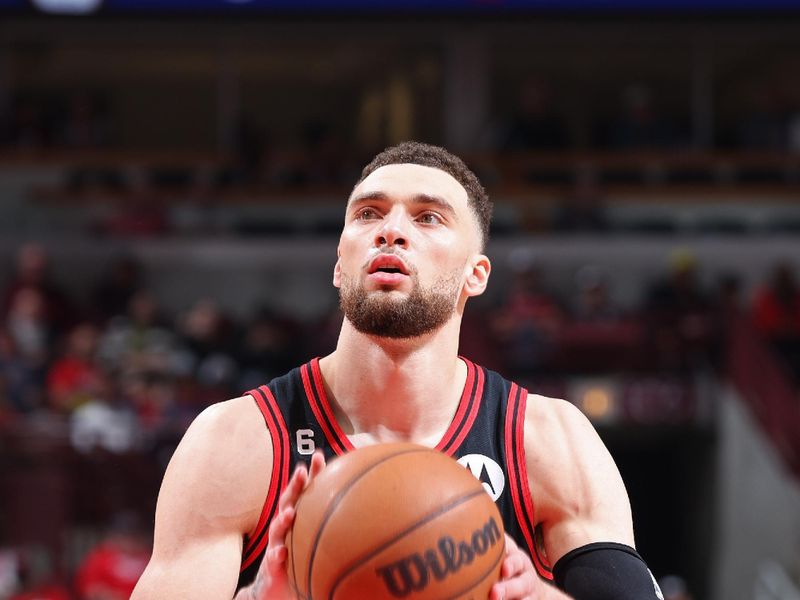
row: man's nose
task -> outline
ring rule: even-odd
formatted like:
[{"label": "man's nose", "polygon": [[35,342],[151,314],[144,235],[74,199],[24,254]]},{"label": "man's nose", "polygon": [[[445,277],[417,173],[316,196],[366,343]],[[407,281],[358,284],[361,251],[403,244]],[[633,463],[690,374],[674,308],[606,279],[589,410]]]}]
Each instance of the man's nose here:
[{"label": "man's nose", "polygon": [[396,213],[391,213],[384,219],[380,228],[376,234],[375,242],[376,246],[399,246],[403,248],[407,248],[407,235],[405,232],[405,221],[404,217]]}]

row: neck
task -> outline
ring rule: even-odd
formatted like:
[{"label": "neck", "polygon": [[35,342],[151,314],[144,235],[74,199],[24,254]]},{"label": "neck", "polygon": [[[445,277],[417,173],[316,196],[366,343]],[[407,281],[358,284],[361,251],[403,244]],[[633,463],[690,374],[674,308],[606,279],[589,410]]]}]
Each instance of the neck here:
[{"label": "neck", "polygon": [[336,350],[319,362],[329,396],[340,424],[356,446],[379,442],[408,441],[435,446],[451,422],[461,396],[466,378],[466,364],[458,358],[458,338],[461,316],[458,311],[443,327],[432,333],[418,338],[397,340],[366,335],[355,330],[348,320],[344,321]]}]

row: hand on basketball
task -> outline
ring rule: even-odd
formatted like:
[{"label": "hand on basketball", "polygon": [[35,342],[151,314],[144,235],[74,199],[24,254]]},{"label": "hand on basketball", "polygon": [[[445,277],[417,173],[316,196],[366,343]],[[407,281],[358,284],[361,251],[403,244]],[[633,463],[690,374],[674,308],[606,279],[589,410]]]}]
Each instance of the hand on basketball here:
[{"label": "hand on basketball", "polygon": [[520,549],[509,535],[505,533],[506,554],[501,569],[501,580],[493,586],[489,596],[489,600],[537,600],[549,597],[544,595],[549,586],[542,582],[537,574],[530,558],[524,551]]},{"label": "hand on basketball", "polygon": [[295,597],[288,583],[286,564],[288,553],[285,540],[294,520],[297,500],[313,478],[320,473],[325,466],[325,458],[320,450],[312,455],[309,471],[302,462],[295,470],[279,500],[279,512],[270,524],[268,535],[268,545],[253,588],[252,599],[257,600],[287,600]]}]

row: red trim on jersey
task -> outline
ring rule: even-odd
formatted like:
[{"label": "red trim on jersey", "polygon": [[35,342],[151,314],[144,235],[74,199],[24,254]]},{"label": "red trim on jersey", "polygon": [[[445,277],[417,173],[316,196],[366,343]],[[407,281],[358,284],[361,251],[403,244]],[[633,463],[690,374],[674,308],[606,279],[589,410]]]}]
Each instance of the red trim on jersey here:
[{"label": "red trim on jersey", "polygon": [[255,400],[265,420],[271,438],[273,450],[273,465],[269,489],[257,524],[253,531],[246,535],[247,541],[243,550],[243,558],[240,571],[244,571],[261,554],[268,540],[265,530],[268,522],[274,517],[277,510],[277,498],[288,482],[289,468],[289,447],[288,432],[273,394],[267,386],[262,386],[247,393]]},{"label": "red trim on jersey", "polygon": [[476,367],[472,362],[467,359],[460,357],[467,366],[467,376],[457,410],[450,425],[437,445],[435,449],[452,456],[456,447],[454,446],[446,450],[445,449],[452,440],[464,420],[464,416],[474,395],[473,391]]},{"label": "red trim on jersey", "polygon": [[309,404],[331,447],[335,453],[340,455],[344,453],[345,451],[333,432],[320,406],[321,402],[318,401],[311,381],[311,377],[309,373],[311,363],[306,363],[301,368],[301,374],[304,387]]},{"label": "red trim on jersey", "polygon": [[508,467],[509,484],[514,508],[517,519],[528,546],[530,555],[532,555],[534,546],[533,534],[525,520],[520,501],[518,483],[518,473],[516,465],[517,455],[515,451],[513,434],[518,400],[519,390],[518,386],[512,382],[507,403],[505,430],[506,459]]},{"label": "red trim on jersey", "polygon": [[[532,512],[526,514],[526,509],[532,509],[532,504],[528,505],[520,496],[524,494],[524,489],[528,485],[522,485],[523,481],[527,483],[527,474],[525,470],[525,460],[524,449],[520,451],[519,444],[524,442],[521,434],[524,421],[524,409],[527,398],[527,392],[512,382],[507,403],[505,430],[506,459],[508,468],[509,485],[516,518],[528,546],[529,552],[539,575],[547,579],[552,579],[552,574],[542,562],[536,550],[533,530],[535,523]],[[520,400],[524,396],[524,400]]]},{"label": "red trim on jersey", "polygon": [[[350,451],[355,449],[350,440],[342,430],[334,414],[326,393],[323,379],[319,365],[319,358],[314,358],[310,363],[311,368],[313,375],[313,382],[319,404],[334,435],[340,446],[344,448],[344,451]],[[341,454],[344,452],[337,452]]]},{"label": "red trim on jersey", "polygon": [[[460,428],[458,435],[445,453],[452,456],[461,444],[470,431],[478,414],[482,399],[485,375],[484,370],[467,359],[462,359],[467,363],[468,369],[468,376],[467,380],[469,385],[465,385],[465,389],[464,394],[473,387],[471,380],[477,372],[476,382],[473,391],[470,396],[471,403],[464,403],[463,409],[466,410],[466,404],[470,405],[469,413],[464,421],[463,417],[461,425],[456,417],[450,429],[457,430]],[[459,412],[463,412],[460,407]]]},{"label": "red trim on jersey", "polygon": [[[522,493],[523,506],[528,516],[531,527],[535,527],[536,523],[534,519],[535,511],[527,475],[527,464],[524,441],[524,430],[525,418],[528,395],[527,390],[521,388],[518,406],[515,435],[516,439],[517,462],[517,466],[519,473],[520,486]],[[539,545],[534,542],[533,551],[534,562],[541,566],[541,569],[545,571],[545,576],[552,579],[552,569],[545,557],[542,557],[539,551]]]}]

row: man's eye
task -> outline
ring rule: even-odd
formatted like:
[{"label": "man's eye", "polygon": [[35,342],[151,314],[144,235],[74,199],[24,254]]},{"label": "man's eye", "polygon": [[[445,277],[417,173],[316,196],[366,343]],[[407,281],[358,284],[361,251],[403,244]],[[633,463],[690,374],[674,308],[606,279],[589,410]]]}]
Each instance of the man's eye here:
[{"label": "man's eye", "polygon": [[442,219],[437,214],[433,213],[423,213],[418,217],[418,221],[425,224],[442,224]]},{"label": "man's eye", "polygon": [[365,208],[358,211],[356,218],[360,220],[367,220],[379,217],[377,213],[374,209],[369,208]]}]

